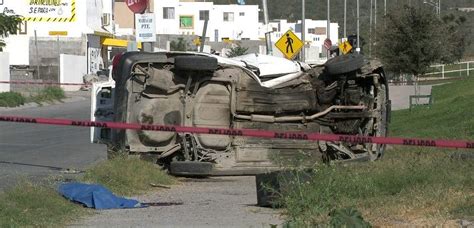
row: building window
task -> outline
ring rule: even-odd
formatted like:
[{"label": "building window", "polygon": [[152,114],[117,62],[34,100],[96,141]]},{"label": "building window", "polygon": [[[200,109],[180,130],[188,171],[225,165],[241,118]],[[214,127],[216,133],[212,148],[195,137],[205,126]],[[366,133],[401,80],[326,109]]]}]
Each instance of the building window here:
[{"label": "building window", "polygon": [[315,34],[316,32],[317,31],[313,28],[309,28],[308,31],[309,34]]},{"label": "building window", "polygon": [[192,15],[180,15],[180,29],[193,29],[194,27],[194,16]]},{"label": "building window", "polygon": [[209,20],[209,10],[200,10],[199,13],[199,20]]},{"label": "building window", "polygon": [[175,17],[175,8],[173,7],[163,7],[163,19],[174,19]]},{"label": "building window", "polygon": [[234,13],[232,12],[224,12],[224,15],[223,13],[224,18],[223,18],[225,22],[230,22],[234,21]]},{"label": "building window", "polygon": [[241,12],[240,11],[239,16],[245,16],[245,12]]}]

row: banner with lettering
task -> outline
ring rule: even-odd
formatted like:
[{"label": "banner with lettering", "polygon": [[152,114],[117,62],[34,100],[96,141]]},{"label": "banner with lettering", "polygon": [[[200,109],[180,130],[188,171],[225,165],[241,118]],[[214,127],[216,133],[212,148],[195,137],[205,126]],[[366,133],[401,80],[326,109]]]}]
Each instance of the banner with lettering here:
[{"label": "banner with lettering", "polygon": [[22,17],[25,21],[32,22],[47,22],[51,23],[62,22],[74,22],[76,19],[76,0],[0,0],[0,12],[9,15],[18,15]]}]

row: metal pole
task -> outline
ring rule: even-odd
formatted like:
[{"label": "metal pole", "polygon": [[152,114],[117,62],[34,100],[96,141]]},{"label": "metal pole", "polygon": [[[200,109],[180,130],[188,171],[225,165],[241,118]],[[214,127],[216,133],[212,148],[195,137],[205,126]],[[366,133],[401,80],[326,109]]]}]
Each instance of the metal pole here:
[{"label": "metal pole", "polygon": [[384,0],[384,27],[386,27],[386,22],[387,8],[387,0]]},{"label": "metal pole", "polygon": [[[154,50],[154,48],[153,47],[155,42],[143,42],[142,51],[147,52],[153,52]],[[150,6],[150,1],[148,1],[146,11],[144,12],[148,13],[151,13]],[[156,21],[155,22],[156,24]]]},{"label": "metal pole", "polygon": [[[331,40],[330,29],[330,0],[327,0],[327,39]],[[327,56],[329,60],[330,55],[330,51],[328,48],[327,52]]]},{"label": "metal pole", "polygon": [[[271,37],[271,33],[270,31],[266,31],[265,35],[266,43],[267,55],[272,55],[272,46]],[[269,20],[268,13],[267,0],[262,0],[262,2],[264,13],[264,22],[268,29]]]},{"label": "metal pole", "polygon": [[372,13],[373,9],[373,0],[370,0],[370,13],[369,30],[369,58],[371,57],[372,51],[372,21],[373,11]]},{"label": "metal pole", "polygon": [[[374,46],[376,46],[377,42],[377,0],[374,0]],[[376,51],[378,49],[375,49],[375,53]]]},{"label": "metal pole", "polygon": [[301,57],[300,59],[303,63],[305,60],[305,46],[306,42],[305,37],[306,30],[305,25],[305,0],[302,0],[302,16],[301,31],[302,33],[301,38],[303,42],[303,47],[301,51]]},{"label": "metal pole", "polygon": [[58,59],[58,71],[57,82],[60,82],[60,46],[59,35],[57,35],[57,43]]},{"label": "metal pole", "polygon": [[207,29],[208,25],[208,21],[209,21],[207,17],[204,22],[204,26],[200,42],[201,42],[200,45],[200,52],[203,52],[204,50],[204,45],[206,38]]},{"label": "metal pole", "polygon": [[438,15],[440,19],[441,5],[441,0],[438,0]]},{"label": "metal pole", "polygon": [[35,45],[35,49],[37,69],[37,78],[35,79],[39,79],[41,78],[40,75],[40,61],[38,48],[37,37],[37,32],[38,31],[34,30]]},{"label": "metal pole", "polygon": [[327,0],[327,38],[330,39],[331,39],[330,30],[330,0]]},{"label": "metal pole", "polygon": [[344,0],[344,38],[347,38],[346,29],[346,21],[347,5],[347,0]]},{"label": "metal pole", "polygon": [[374,29],[376,29],[377,25],[377,0],[374,0]]},{"label": "metal pole", "polygon": [[359,2],[359,0],[357,0],[357,46],[356,50],[359,54],[360,52],[360,34],[359,36],[360,30],[360,18],[359,5],[360,7]]}]

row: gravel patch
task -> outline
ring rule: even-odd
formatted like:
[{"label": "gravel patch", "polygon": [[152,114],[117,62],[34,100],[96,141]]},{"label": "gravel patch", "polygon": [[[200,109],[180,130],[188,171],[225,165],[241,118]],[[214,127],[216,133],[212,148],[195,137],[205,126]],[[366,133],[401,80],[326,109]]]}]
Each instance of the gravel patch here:
[{"label": "gravel patch", "polygon": [[181,179],[181,184],[173,186],[169,189],[161,190],[157,192],[142,196],[136,197],[142,202],[163,203],[182,203],[182,205],[160,206],[155,206],[139,209],[111,210],[99,211],[96,215],[70,225],[73,227],[184,227],[270,227],[272,224],[281,226],[284,220],[280,216],[281,211],[274,209],[257,207],[255,177],[214,177],[203,179]]}]

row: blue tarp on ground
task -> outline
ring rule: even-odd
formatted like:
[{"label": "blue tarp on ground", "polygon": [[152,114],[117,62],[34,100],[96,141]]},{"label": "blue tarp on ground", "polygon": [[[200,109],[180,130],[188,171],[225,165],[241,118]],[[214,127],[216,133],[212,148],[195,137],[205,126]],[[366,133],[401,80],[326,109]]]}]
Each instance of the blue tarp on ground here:
[{"label": "blue tarp on ground", "polygon": [[133,200],[115,196],[111,191],[101,185],[93,184],[73,183],[69,183],[61,184],[58,189],[59,193],[69,200],[83,204],[89,208],[102,209],[115,209],[134,208],[143,207],[137,200]]}]

